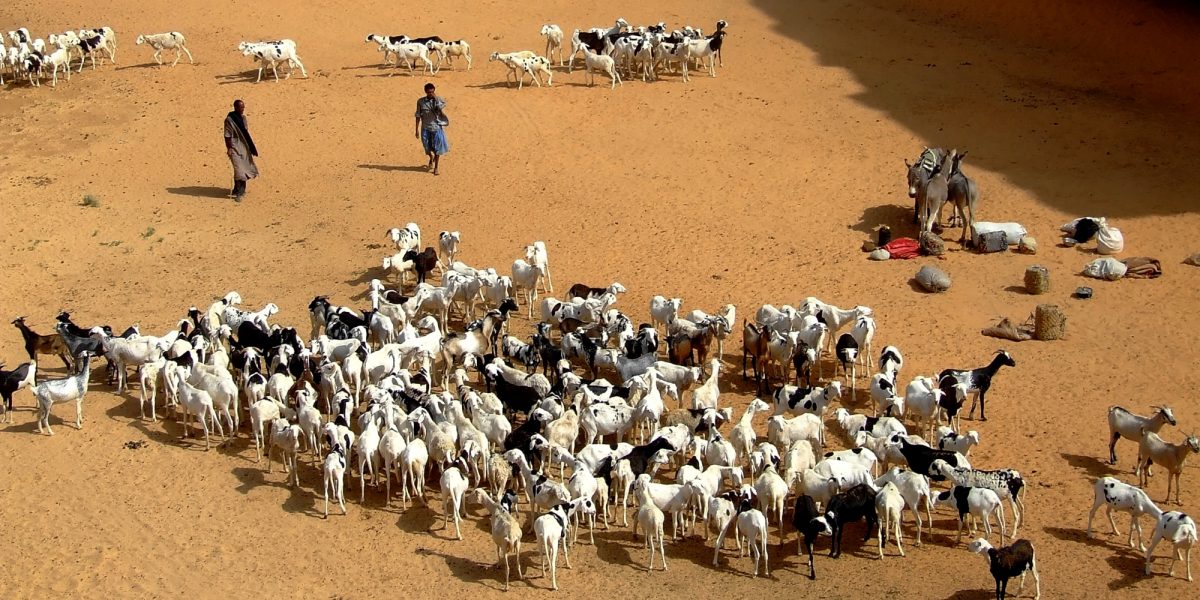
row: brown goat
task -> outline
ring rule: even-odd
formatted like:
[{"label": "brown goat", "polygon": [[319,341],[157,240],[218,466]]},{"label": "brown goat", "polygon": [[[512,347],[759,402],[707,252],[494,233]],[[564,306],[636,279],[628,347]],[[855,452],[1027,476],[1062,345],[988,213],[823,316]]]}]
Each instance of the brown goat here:
[{"label": "brown goat", "polygon": [[747,358],[753,358],[754,373],[756,382],[761,382],[766,373],[766,364],[769,356],[768,347],[769,336],[765,325],[760,328],[744,320],[743,337],[743,379],[747,379],[746,372]]},{"label": "brown goat", "polygon": [[708,323],[675,333],[667,336],[668,352],[668,360],[673,363],[688,366],[699,364],[703,374],[710,349],[715,339],[715,325]]},{"label": "brown goat", "polygon": [[19,329],[24,340],[26,350],[31,360],[36,360],[36,354],[51,355],[56,355],[60,357],[68,369],[73,369],[68,357],[71,353],[60,334],[42,335],[31,330],[24,322],[26,316],[20,316],[12,321],[13,325]]}]

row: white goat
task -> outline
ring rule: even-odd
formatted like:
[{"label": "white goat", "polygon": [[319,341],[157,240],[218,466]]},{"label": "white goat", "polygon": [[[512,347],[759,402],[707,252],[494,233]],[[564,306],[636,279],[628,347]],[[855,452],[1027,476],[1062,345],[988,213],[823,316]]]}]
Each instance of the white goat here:
[{"label": "white goat", "polygon": [[894,526],[894,538],[900,555],[905,556],[902,546],[901,514],[905,504],[905,500],[895,484],[887,481],[876,495],[876,508],[878,520],[878,537],[879,559],[883,558],[883,548],[889,528]]},{"label": "white goat", "polygon": [[323,466],[324,496],[325,502],[323,518],[328,518],[329,496],[331,488],[335,498],[342,511],[343,515],[347,514],[344,499],[344,474],[347,466],[346,462],[345,451],[340,444],[335,444],[326,457]]},{"label": "white goat", "polygon": [[561,28],[555,24],[547,24],[542,26],[539,34],[546,38],[546,47],[545,54],[548,59],[553,60],[554,52],[557,51],[558,55],[559,67],[563,66],[563,49],[562,49],[564,34]]},{"label": "white goat", "polygon": [[436,53],[438,58],[435,68],[435,73],[440,70],[443,60],[452,65],[453,57],[461,57],[465,59],[468,65],[467,70],[470,71],[472,66],[472,59],[470,46],[466,40],[459,40],[447,42],[441,42],[434,40],[426,41],[426,45],[429,51]]},{"label": "white goat", "polygon": [[90,373],[90,353],[84,350],[79,357],[82,362],[82,366],[77,374],[63,379],[43,381],[34,387],[33,394],[37,402],[38,413],[37,426],[40,434],[44,424],[47,435],[54,435],[49,424],[50,411],[53,404],[66,402],[74,400],[76,405],[76,429],[82,429],[82,404],[88,390]]},{"label": "white goat", "polygon": [[1168,575],[1172,576],[1176,560],[1182,559],[1186,567],[1187,581],[1193,581],[1190,565],[1190,551],[1197,541],[1197,526],[1194,520],[1186,514],[1176,511],[1172,511],[1163,514],[1158,521],[1150,544],[1147,548],[1145,554],[1145,574],[1150,575],[1153,551],[1161,540],[1165,539],[1173,544],[1172,558],[1168,568]]},{"label": "white goat", "polygon": [[1103,504],[1106,509],[1106,515],[1111,525],[1113,534],[1120,535],[1113,516],[1114,510],[1129,513],[1131,517],[1128,545],[1141,551],[1145,551],[1140,520],[1142,514],[1149,514],[1156,523],[1164,513],[1149,497],[1145,491],[1137,487],[1124,483],[1113,477],[1102,477],[1097,480],[1094,486],[1094,503],[1089,513],[1087,532],[1089,538],[1093,537],[1092,524],[1096,512]]},{"label": "white goat", "polygon": [[148,34],[138,35],[136,42],[137,45],[147,44],[155,50],[154,55],[155,61],[162,66],[161,54],[164,49],[174,49],[176,56],[175,60],[171,66],[176,66],[181,57],[181,53],[185,53],[188,57],[191,64],[195,63],[192,55],[186,46],[186,40],[183,34],[179,32],[168,32],[170,33]]},{"label": "white goat", "polygon": [[593,86],[595,82],[595,73],[600,72],[610,77],[611,82],[610,89],[614,89],[618,84],[622,84],[619,73],[615,67],[615,62],[612,57],[604,54],[599,54],[592,52],[590,48],[585,45],[584,48],[585,80],[589,86]]}]

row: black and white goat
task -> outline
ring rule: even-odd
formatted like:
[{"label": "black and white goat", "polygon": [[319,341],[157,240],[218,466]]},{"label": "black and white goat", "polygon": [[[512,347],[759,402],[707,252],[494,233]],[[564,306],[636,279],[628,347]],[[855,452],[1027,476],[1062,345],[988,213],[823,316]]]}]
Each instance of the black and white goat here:
[{"label": "black and white goat", "polygon": [[1037,570],[1035,552],[1031,543],[1024,539],[1016,540],[1013,544],[998,549],[992,546],[986,539],[978,538],[968,545],[968,551],[985,556],[988,560],[991,573],[995,579],[997,600],[1002,600],[1006,597],[1008,580],[1017,576],[1021,577],[1018,593],[1023,589],[1026,573],[1032,573],[1035,583],[1035,600],[1040,599],[1040,580]]},{"label": "black and white goat", "polygon": [[797,497],[794,511],[793,522],[798,534],[798,554],[802,554],[807,549],[810,573],[810,579],[815,579],[815,570],[813,554],[813,547],[818,536],[823,533],[832,537],[833,533],[828,522],[819,511],[814,500],[811,496],[802,494]]},{"label": "black and white goat", "polygon": [[13,394],[23,388],[32,386],[35,382],[36,370],[36,361],[30,361],[19,365],[11,371],[2,370],[4,364],[0,363],[0,414],[5,422],[11,422],[13,406],[12,400]]},{"label": "black and white goat", "polygon": [[966,385],[969,392],[974,392],[974,396],[968,418],[973,417],[976,403],[980,406],[981,420],[986,421],[985,411],[986,407],[986,393],[991,387],[993,379],[1002,366],[1016,367],[1016,363],[1012,356],[1006,351],[998,350],[993,359],[987,366],[969,370],[946,369],[939,374],[939,380],[948,376],[953,376],[957,381]]}]

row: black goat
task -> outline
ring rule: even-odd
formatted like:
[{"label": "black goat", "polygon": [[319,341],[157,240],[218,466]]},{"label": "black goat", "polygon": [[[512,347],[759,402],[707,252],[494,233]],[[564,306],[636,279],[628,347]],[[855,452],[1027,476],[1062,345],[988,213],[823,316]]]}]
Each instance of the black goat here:
[{"label": "black goat", "polygon": [[981,421],[986,421],[985,408],[985,396],[991,385],[993,378],[1002,366],[1016,367],[1015,361],[1009,353],[1000,349],[989,364],[984,367],[968,370],[946,369],[939,374],[939,380],[948,376],[953,376],[958,382],[966,384],[969,392],[974,392],[975,396],[967,418],[973,417],[976,403],[980,405]]},{"label": "black goat", "polygon": [[531,387],[512,384],[500,373],[492,374],[485,367],[484,374],[485,380],[505,407],[507,411],[529,415],[542,399],[537,390]]},{"label": "black goat", "polygon": [[107,345],[101,334],[92,334],[82,337],[71,334],[66,323],[59,322],[55,328],[65,343],[71,356],[75,359],[77,363],[82,353],[86,352],[93,356],[99,356],[107,354]]},{"label": "black goat", "polygon": [[438,265],[438,257],[436,251],[431,247],[426,247],[423,251],[418,253],[414,250],[406,251],[403,257],[403,261],[411,261],[417,276],[417,284],[424,283],[426,278],[427,274],[432,272]]},{"label": "black goat", "polygon": [[942,481],[946,478],[939,472],[931,468],[933,461],[941,459],[952,467],[965,466],[958,460],[959,454],[953,451],[940,450],[917,444],[911,444],[904,437],[897,435],[892,438],[891,443],[899,443],[900,451],[905,458],[910,470],[926,476],[935,481]]},{"label": "black goat", "polygon": [[801,495],[797,497],[794,511],[793,522],[798,534],[798,554],[803,554],[806,546],[809,559],[810,579],[815,579],[815,570],[813,554],[813,546],[819,534],[833,535],[828,522],[819,511],[813,498],[807,495]]},{"label": "black goat", "polygon": [[505,438],[503,446],[505,451],[517,449],[528,454],[531,440],[535,434],[540,435],[544,428],[545,423],[543,417],[549,415],[549,413],[533,411],[522,425],[516,428]]},{"label": "black goat", "polygon": [[654,456],[661,450],[665,450],[678,451],[673,446],[670,441],[665,438],[657,438],[645,445],[634,447],[630,453],[622,458],[629,461],[631,469],[635,478],[647,472]]},{"label": "black goat", "polygon": [[830,557],[839,557],[841,553],[841,544],[845,525],[865,518],[867,525],[864,537],[864,542],[870,538],[872,530],[877,524],[877,516],[875,504],[876,493],[867,484],[859,484],[844,492],[837,494],[831,499],[826,508],[825,519],[831,531],[832,541]]}]

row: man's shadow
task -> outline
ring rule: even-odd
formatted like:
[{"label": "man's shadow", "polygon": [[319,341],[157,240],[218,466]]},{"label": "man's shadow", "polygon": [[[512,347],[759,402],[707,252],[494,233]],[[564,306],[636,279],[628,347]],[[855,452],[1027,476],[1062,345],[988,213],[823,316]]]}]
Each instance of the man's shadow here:
[{"label": "man's shadow", "polygon": [[410,165],[389,165],[367,164],[360,164],[357,168],[384,171],[397,171],[420,172],[430,172],[431,169],[425,164],[412,166]]}]

